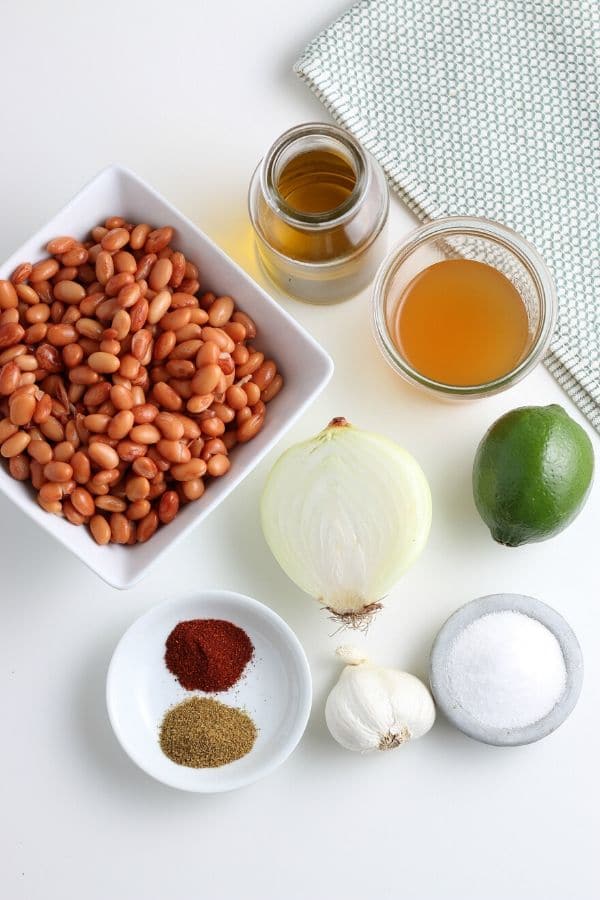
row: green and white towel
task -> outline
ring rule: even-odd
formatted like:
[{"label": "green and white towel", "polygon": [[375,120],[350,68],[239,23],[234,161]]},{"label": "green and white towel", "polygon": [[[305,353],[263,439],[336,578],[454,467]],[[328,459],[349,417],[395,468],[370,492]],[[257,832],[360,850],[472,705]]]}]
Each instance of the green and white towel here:
[{"label": "green and white towel", "polygon": [[534,243],[552,268],[559,296],[559,321],[545,364],[600,432],[600,3],[596,0],[360,0],[308,46],[295,68],[339,123],[353,133],[382,164],[395,191],[422,220],[453,214],[483,215],[510,225]]}]

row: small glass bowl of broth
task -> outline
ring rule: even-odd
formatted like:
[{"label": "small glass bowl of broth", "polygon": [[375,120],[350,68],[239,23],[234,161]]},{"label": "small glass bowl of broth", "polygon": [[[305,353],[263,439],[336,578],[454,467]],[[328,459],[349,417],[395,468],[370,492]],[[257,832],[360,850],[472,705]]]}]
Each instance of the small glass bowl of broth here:
[{"label": "small glass bowl of broth", "polygon": [[259,260],[268,277],[282,290],[298,299],[315,303],[335,302],[353,296],[371,282],[387,250],[386,231],[389,203],[389,194],[384,175],[378,163],[352,136],[340,128],[322,123],[309,123],[289,129],[275,141],[255,171],[250,184],[248,201],[250,218],[256,235]]},{"label": "small glass bowl of broth", "polygon": [[451,217],[437,220],[416,230],[384,260],[377,274],[372,299],[372,319],[377,342],[385,358],[395,371],[414,384],[447,398],[473,398],[491,395],[512,386],[530,372],[545,353],[554,329],[557,305],[555,288],[548,268],[535,248],[513,230],[492,221],[474,217]]}]

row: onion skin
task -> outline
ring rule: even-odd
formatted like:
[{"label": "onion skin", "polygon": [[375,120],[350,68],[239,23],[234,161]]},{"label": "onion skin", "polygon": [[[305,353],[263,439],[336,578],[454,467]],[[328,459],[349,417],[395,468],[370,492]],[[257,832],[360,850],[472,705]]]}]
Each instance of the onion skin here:
[{"label": "onion skin", "polygon": [[275,464],[267,480],[261,502],[261,519],[265,538],[276,559],[292,581],[315,598],[341,623],[363,628],[381,606],[381,600],[418,556],[427,542],[431,521],[431,494],[424,474],[412,456],[386,437],[357,429],[340,416],[315,437],[289,448]]}]

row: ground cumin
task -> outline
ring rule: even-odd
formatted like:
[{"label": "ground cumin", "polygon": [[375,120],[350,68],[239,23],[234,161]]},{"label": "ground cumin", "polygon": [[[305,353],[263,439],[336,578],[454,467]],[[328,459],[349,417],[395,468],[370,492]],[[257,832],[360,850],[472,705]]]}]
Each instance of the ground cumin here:
[{"label": "ground cumin", "polygon": [[257,730],[251,718],[244,712],[211,698],[192,697],[168,710],[161,723],[159,740],[162,751],[175,763],[193,768],[218,767],[245,756],[253,747],[257,734]]}]

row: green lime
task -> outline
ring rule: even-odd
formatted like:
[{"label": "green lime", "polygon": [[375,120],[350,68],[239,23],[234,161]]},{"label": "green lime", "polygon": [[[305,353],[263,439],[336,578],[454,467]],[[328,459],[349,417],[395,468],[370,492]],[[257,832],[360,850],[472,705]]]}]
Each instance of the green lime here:
[{"label": "green lime", "polygon": [[473,490],[476,507],[497,542],[510,546],[546,540],[566,528],[574,519],[583,507],[592,483],[594,464],[593,446],[584,429],[569,416],[561,406],[553,404],[545,407],[522,407],[505,414],[493,424],[483,438],[476,452],[473,470]]}]

